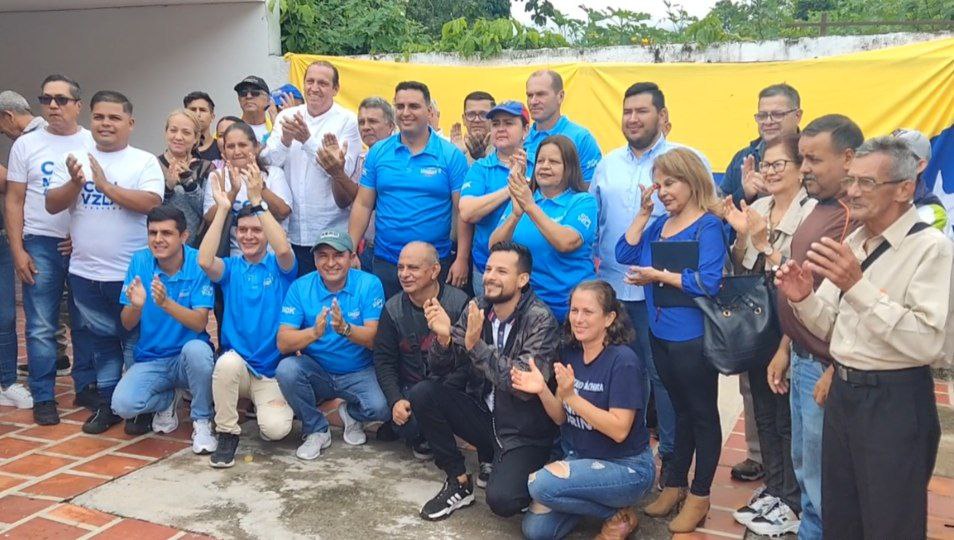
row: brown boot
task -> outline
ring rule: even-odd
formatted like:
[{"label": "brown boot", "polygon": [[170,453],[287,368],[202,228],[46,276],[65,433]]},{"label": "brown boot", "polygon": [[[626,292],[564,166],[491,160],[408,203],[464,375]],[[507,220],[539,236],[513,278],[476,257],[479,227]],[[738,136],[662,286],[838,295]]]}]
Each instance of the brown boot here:
[{"label": "brown boot", "polygon": [[670,532],[677,533],[687,533],[692,532],[705,521],[708,512],[710,508],[710,501],[709,497],[700,497],[690,493],[677,516],[670,522],[669,527]]},{"label": "brown boot", "polygon": [[676,508],[678,504],[686,498],[686,488],[666,487],[655,501],[645,507],[643,512],[652,517],[662,517],[667,516]]},{"label": "brown boot", "polygon": [[595,540],[625,540],[633,532],[638,528],[638,518],[635,512],[632,508],[627,507],[620,510],[613,516],[604,522],[601,532],[596,536]]}]

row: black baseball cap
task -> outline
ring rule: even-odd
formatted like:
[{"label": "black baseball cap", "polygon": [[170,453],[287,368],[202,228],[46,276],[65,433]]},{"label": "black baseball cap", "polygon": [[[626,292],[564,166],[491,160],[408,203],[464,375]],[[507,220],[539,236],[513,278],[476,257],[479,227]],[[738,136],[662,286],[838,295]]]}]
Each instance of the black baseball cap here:
[{"label": "black baseball cap", "polygon": [[246,77],[241,81],[235,85],[234,90],[237,92],[244,88],[251,87],[264,91],[266,93],[271,93],[267,84],[262,78],[252,75]]}]

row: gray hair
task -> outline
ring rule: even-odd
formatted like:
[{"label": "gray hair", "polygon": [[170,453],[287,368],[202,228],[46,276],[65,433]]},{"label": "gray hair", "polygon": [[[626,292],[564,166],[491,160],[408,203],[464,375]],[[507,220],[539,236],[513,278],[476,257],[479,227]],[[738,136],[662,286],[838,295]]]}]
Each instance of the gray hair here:
[{"label": "gray hair", "polygon": [[430,108],[434,111],[439,114],[441,112],[440,111],[437,100],[432,97],[429,102],[429,104]]},{"label": "gray hair", "polygon": [[359,105],[359,110],[363,108],[375,108],[381,110],[383,113],[387,122],[393,125],[395,124],[395,115],[393,107],[388,101],[383,98],[375,96],[364,98]]},{"label": "gray hair", "polygon": [[855,159],[874,154],[881,154],[890,158],[891,162],[889,172],[892,181],[910,180],[915,181],[917,177],[918,158],[913,152],[908,144],[903,140],[889,136],[882,136],[866,140],[855,152]]},{"label": "gray hair", "polygon": [[20,94],[10,90],[0,92],[0,111],[5,112],[11,112],[15,114],[31,114],[29,102]]},{"label": "gray hair", "polygon": [[761,90],[758,96],[759,100],[770,97],[783,96],[787,98],[791,106],[796,109],[800,109],[800,97],[798,91],[793,87],[785,83],[781,83],[771,85]]},{"label": "gray hair", "polygon": [[425,260],[430,264],[439,264],[440,261],[438,253],[435,247],[430,243],[422,241],[411,241],[402,248],[402,252],[411,247],[420,247],[424,249],[426,254]]}]

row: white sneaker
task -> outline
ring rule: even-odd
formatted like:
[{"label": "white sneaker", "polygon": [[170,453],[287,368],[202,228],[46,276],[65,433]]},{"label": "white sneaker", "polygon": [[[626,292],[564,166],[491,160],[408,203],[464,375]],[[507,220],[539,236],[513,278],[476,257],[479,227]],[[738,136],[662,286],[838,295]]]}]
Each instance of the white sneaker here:
[{"label": "white sneaker", "polygon": [[350,445],[361,445],[366,443],[367,438],[362,423],[355,420],[347,411],[347,403],[342,401],[337,410],[339,416],[343,423],[343,440]]},{"label": "white sneaker", "polygon": [[177,389],[175,390],[173,400],[167,409],[154,414],[152,425],[153,431],[159,433],[170,433],[174,431],[178,428],[179,422],[177,414],[177,407],[179,403],[180,395]]},{"label": "white sneaker", "polygon": [[193,442],[192,449],[195,454],[206,454],[214,452],[217,448],[217,438],[213,435],[211,421],[207,419],[193,421],[193,429],[192,438]]},{"label": "white sneaker", "polygon": [[34,402],[31,394],[24,386],[18,383],[14,383],[5,389],[0,390],[0,406],[12,406],[21,409],[32,409]]},{"label": "white sneaker", "polygon": [[778,537],[786,534],[797,533],[800,523],[798,518],[788,505],[780,500],[776,499],[776,504],[762,516],[757,517],[746,525],[748,529],[757,534],[772,537]]},{"label": "white sneaker", "polygon": [[331,436],[329,431],[311,433],[306,437],[304,441],[299,447],[296,452],[297,457],[304,460],[313,460],[319,457],[322,450],[328,448],[331,444]]},{"label": "white sneaker", "polygon": [[741,507],[733,513],[734,520],[743,525],[747,525],[756,518],[762,516],[774,507],[778,499],[764,492],[764,486],[755,490],[752,495],[746,506]]}]

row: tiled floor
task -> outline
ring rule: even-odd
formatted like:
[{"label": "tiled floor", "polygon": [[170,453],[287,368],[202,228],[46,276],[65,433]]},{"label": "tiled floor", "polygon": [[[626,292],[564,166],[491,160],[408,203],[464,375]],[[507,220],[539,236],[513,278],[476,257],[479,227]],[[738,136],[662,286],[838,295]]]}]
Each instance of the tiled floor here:
[{"label": "tiled floor", "polygon": [[[114,516],[70,504],[72,498],[88,490],[164,458],[189,446],[191,424],[183,422],[173,434],[132,437],[124,434],[121,423],[100,436],[82,434],[80,427],[89,412],[72,406],[73,396],[69,376],[57,379],[57,398],[63,420],[58,426],[38,426],[33,424],[31,411],[19,411],[9,407],[0,407],[0,538],[33,539],[69,539],[76,538],[157,540],[209,538],[156,524]],[[703,527],[693,534],[675,535],[679,539],[710,539],[742,538],[746,531],[732,519],[731,512],[747,500],[754,485],[733,481],[729,474],[731,466],[745,457],[744,426],[740,418],[726,443],[715,478],[712,494],[712,510]],[[929,487],[930,514],[929,521],[929,539],[954,539],[954,480],[935,476]],[[935,387],[939,405],[950,407],[951,384],[939,382]],[[184,409],[179,418],[188,418]]]}]

